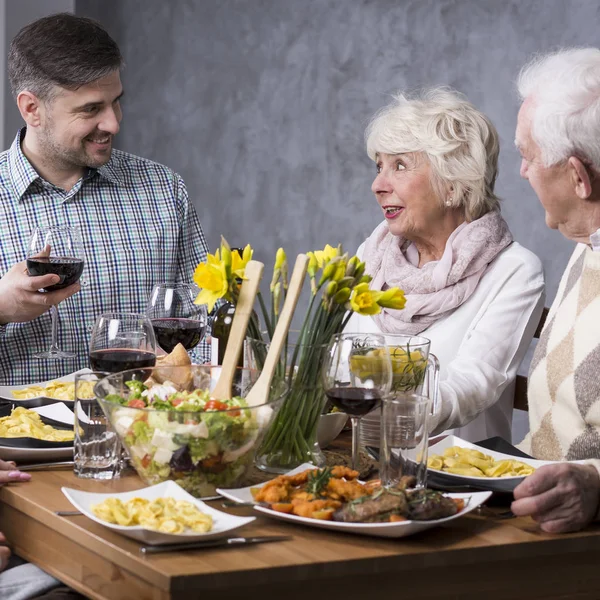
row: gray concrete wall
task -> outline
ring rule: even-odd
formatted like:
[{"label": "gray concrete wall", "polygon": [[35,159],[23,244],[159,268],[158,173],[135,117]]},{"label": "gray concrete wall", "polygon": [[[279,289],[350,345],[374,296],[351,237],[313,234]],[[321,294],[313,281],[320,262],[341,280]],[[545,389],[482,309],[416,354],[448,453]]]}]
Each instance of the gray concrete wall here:
[{"label": "gray concrete wall", "polygon": [[600,2],[588,0],[272,0],[76,0],[76,13],[99,18],[118,40],[126,58],[124,120],[118,146],[164,163],[183,174],[213,250],[223,233],[233,245],[254,244],[258,256],[270,264],[279,244],[291,253],[340,242],[353,251],[382,218],[369,189],[375,171],[364,150],[363,133],[366,121],[396,90],[445,83],[460,90],[490,116],[500,131],[502,146],[498,191],[504,199],[503,211],[517,240],[537,253],[544,261],[551,298],[573,245],[545,227],[543,211],[527,183],[519,178],[519,158],[513,144],[518,105],[513,83],[520,67],[532,53],[566,45],[599,45]]}]

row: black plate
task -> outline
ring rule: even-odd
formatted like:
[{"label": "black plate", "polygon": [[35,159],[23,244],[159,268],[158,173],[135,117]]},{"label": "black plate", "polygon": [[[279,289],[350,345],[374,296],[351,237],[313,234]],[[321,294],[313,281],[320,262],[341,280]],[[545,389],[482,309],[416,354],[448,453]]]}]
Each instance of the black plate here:
[{"label": "black plate", "polygon": [[[57,442],[41,440],[29,437],[22,437],[10,438],[0,437],[0,446],[31,449],[34,448],[64,448],[73,447],[73,441]],[[57,429],[70,430],[73,429],[64,423],[50,419],[40,415],[42,422]],[[12,404],[0,405],[0,417],[9,416],[12,410]]]}]

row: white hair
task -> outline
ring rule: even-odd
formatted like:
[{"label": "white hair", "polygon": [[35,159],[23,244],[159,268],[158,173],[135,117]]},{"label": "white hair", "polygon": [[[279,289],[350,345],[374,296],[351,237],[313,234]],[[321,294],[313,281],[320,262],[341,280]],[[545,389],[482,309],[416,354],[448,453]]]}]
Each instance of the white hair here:
[{"label": "white hair", "polygon": [[530,98],[533,104],[531,135],[540,149],[544,165],[548,167],[575,156],[586,162],[590,163],[594,170],[600,170],[600,50],[596,48],[571,48],[536,57],[521,69],[517,82],[519,94],[522,100]]},{"label": "white hair", "polygon": [[445,202],[449,186],[455,188],[450,205],[464,210],[467,220],[472,221],[492,210],[499,210],[499,198],[494,194],[499,148],[498,134],[492,123],[459,93],[449,88],[442,87],[425,90],[411,97],[400,94],[394,95],[394,101],[376,114],[368,125],[365,135],[368,156],[375,161],[378,153],[395,154],[414,152],[424,153],[432,167],[432,182],[441,202]]}]

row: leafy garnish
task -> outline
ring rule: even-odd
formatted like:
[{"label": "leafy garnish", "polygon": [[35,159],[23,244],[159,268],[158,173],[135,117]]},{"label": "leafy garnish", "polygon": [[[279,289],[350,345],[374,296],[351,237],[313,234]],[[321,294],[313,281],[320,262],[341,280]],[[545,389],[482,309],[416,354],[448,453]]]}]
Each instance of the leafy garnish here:
[{"label": "leafy garnish", "polygon": [[326,487],[332,476],[332,470],[329,466],[323,469],[314,470],[308,474],[307,488],[307,492],[314,494],[315,496],[319,496]]}]

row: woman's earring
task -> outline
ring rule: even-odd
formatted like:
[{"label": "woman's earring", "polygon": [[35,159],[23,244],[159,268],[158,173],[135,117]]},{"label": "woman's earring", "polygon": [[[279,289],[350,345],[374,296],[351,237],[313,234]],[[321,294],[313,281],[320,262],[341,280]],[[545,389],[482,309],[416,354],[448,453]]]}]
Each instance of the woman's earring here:
[{"label": "woman's earring", "polygon": [[452,201],[448,199],[448,200],[445,201],[445,206],[447,207],[451,207],[452,205]]}]

